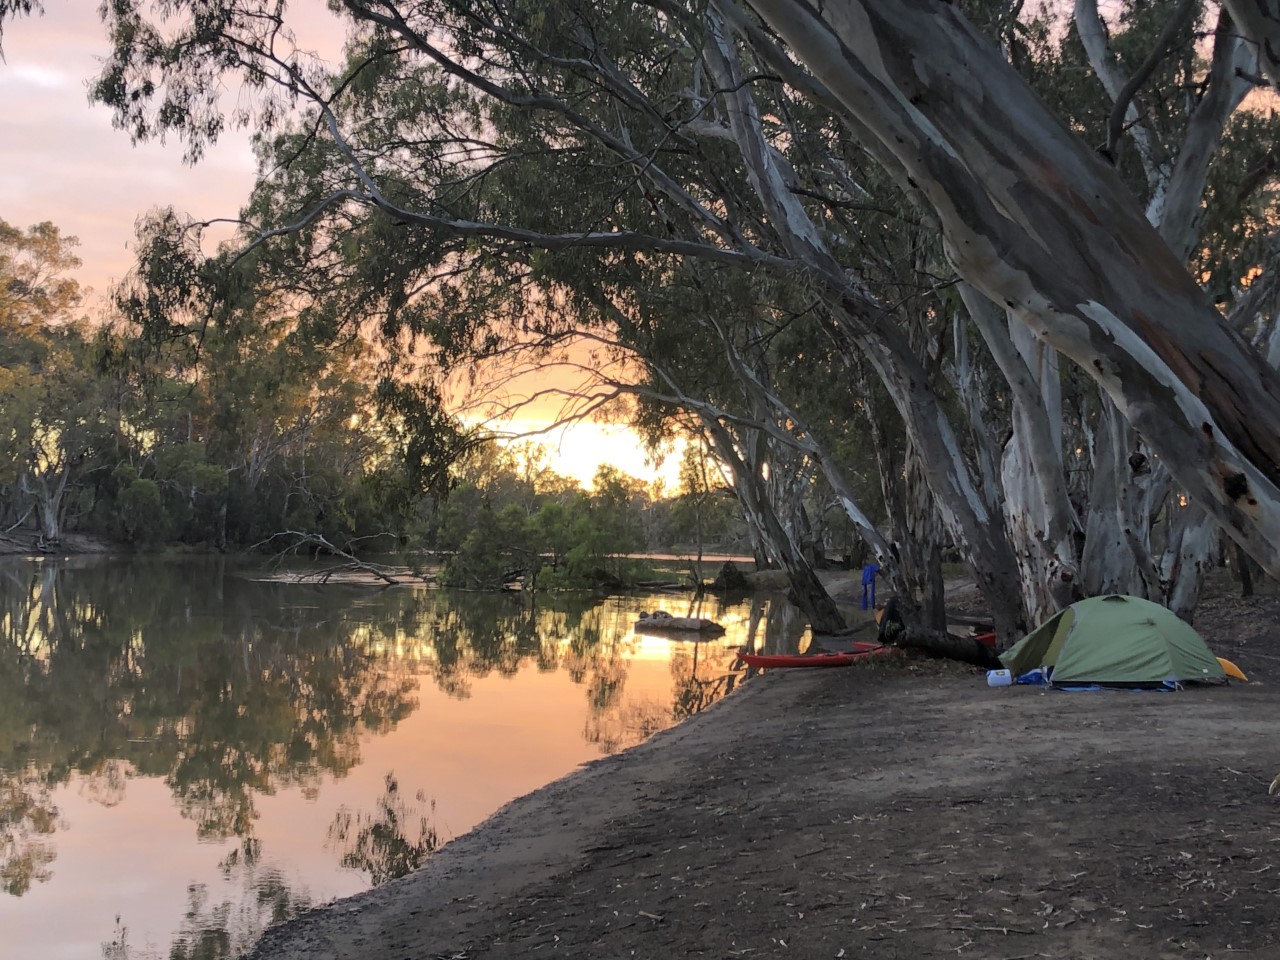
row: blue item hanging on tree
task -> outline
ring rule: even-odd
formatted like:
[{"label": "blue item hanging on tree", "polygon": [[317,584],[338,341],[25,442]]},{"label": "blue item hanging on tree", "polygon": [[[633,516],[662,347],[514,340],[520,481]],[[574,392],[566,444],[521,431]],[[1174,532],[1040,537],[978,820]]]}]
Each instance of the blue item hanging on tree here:
[{"label": "blue item hanging on tree", "polygon": [[880,568],[876,563],[863,566],[861,582],[862,586],[861,609],[866,610],[875,605],[876,599],[876,578]]}]

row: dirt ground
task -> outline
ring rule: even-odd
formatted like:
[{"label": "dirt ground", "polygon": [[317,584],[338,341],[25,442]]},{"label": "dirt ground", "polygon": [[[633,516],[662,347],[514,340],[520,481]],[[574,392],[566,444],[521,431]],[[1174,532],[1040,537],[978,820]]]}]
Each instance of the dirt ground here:
[{"label": "dirt ground", "polygon": [[1138,960],[1280,957],[1280,797],[1268,797],[1267,785],[1280,768],[1280,597],[1209,601],[1196,624],[1218,652],[1237,661],[1257,682],[1173,693],[1061,693],[1026,687],[988,689],[980,672],[930,660],[868,663],[845,670],[776,672],[752,679],[724,702],[625,754],[605,759],[509,805],[475,831],[441,849],[423,870],[391,885],[316,910],[267,933],[252,958],[470,959],[515,957],[646,958],[684,957],[1079,958]]}]

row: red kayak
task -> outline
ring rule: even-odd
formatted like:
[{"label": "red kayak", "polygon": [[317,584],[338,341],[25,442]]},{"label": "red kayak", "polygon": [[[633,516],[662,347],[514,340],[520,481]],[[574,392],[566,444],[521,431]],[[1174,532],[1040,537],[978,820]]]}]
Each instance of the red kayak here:
[{"label": "red kayak", "polygon": [[853,649],[848,651],[802,655],[764,654],[755,654],[743,649],[737,654],[747,666],[769,668],[811,668],[847,666],[859,660],[891,652],[895,648],[870,641],[861,641],[853,643]]}]

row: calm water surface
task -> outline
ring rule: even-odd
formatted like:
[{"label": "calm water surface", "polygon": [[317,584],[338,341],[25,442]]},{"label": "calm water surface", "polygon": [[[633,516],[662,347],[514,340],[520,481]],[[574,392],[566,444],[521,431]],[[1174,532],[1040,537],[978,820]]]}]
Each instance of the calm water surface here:
[{"label": "calm water surface", "polygon": [[[744,643],[790,649],[803,642],[795,609],[762,601],[688,609],[688,598],[641,596],[590,601],[542,597],[533,613],[516,598],[415,589],[285,583],[227,561],[205,559],[93,560],[0,562],[0,956],[8,960],[126,960],[234,957],[272,921],[401,875],[507,802],[597,757],[626,748],[696,712],[734,689],[734,651]],[[720,640],[695,643],[633,633],[637,612],[660,606],[674,613],[713,616],[729,629]]]}]

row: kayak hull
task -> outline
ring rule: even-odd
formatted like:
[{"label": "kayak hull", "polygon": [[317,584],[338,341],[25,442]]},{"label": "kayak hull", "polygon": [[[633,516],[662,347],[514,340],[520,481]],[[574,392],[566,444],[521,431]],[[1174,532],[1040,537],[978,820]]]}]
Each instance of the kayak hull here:
[{"label": "kayak hull", "polygon": [[896,648],[873,642],[857,642],[852,650],[830,653],[821,653],[808,655],[756,654],[743,650],[739,650],[739,657],[747,666],[763,668],[824,668],[848,666],[858,661],[889,653]]}]

